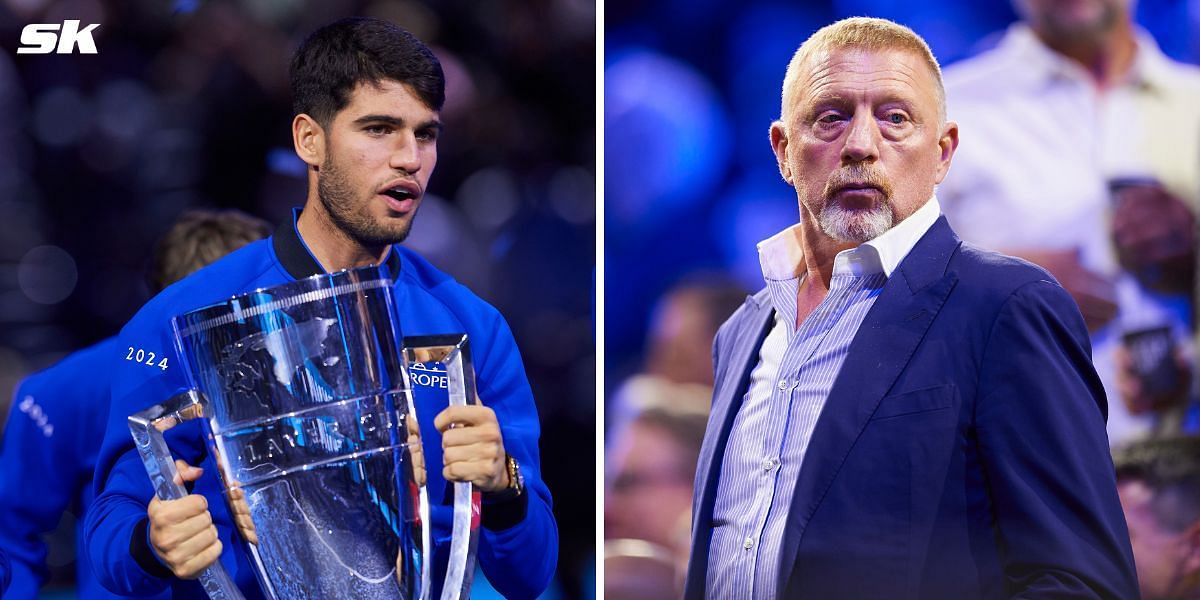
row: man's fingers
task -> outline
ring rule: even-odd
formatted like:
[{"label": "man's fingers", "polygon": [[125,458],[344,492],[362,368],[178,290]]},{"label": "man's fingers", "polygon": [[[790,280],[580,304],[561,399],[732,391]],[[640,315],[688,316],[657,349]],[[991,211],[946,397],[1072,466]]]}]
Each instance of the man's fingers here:
[{"label": "man's fingers", "polygon": [[443,459],[445,464],[460,463],[472,463],[477,462],[490,465],[504,460],[504,452],[497,444],[480,443],[461,446],[451,446],[444,448]]},{"label": "man's fingers", "polygon": [[502,437],[498,426],[476,426],[472,427],[461,427],[449,429],[442,433],[442,448],[448,448],[458,446],[465,446],[477,444],[501,444]]},{"label": "man's fingers", "polygon": [[448,447],[444,453],[443,477],[448,481],[469,481],[484,491],[494,491],[508,485],[504,450],[499,444],[487,443]]},{"label": "man's fingers", "polygon": [[1141,390],[1140,385],[1136,377],[1125,374],[1120,374],[1117,379],[1117,384],[1118,392],[1128,405],[1140,405]]},{"label": "man's fingers", "polygon": [[150,532],[151,540],[157,549],[167,551],[180,547],[193,538],[213,527],[211,515],[205,511],[177,522],[168,522],[156,521],[152,516],[150,522]]},{"label": "man's fingers", "polygon": [[236,515],[235,522],[239,531],[243,536],[247,542],[256,545],[258,544],[256,529],[250,515]]},{"label": "man's fingers", "polygon": [[248,503],[245,499],[245,491],[240,487],[234,487],[229,492],[229,504],[237,527],[239,531],[247,541],[253,544],[257,544],[257,540],[256,529],[253,521]]},{"label": "man's fingers", "polygon": [[475,460],[473,461],[463,461],[449,462],[444,466],[443,475],[447,481],[468,481],[484,487],[490,487],[496,480],[493,461]]},{"label": "man's fingers", "polygon": [[206,513],[208,507],[206,498],[198,494],[191,494],[181,499],[173,500],[161,500],[156,497],[151,501],[147,511],[152,524],[169,525],[180,523],[200,514]]},{"label": "man's fingers", "polygon": [[212,544],[190,558],[183,561],[178,568],[174,571],[177,576],[183,579],[194,579],[198,577],[204,569],[210,566],[218,560],[222,551],[223,547],[218,538]]},{"label": "man's fingers", "polygon": [[434,424],[437,430],[443,433],[453,424],[464,426],[472,426],[497,422],[496,415],[491,408],[480,405],[469,405],[465,406],[451,406],[439,413],[435,419]]},{"label": "man's fingers", "polygon": [[221,545],[204,497],[199,495],[190,495],[182,499],[165,501],[152,500],[147,512],[150,524],[150,541],[156,553],[175,575],[182,578],[193,578],[219,557]]},{"label": "man's fingers", "polygon": [[503,466],[504,447],[496,415],[492,409],[478,405],[448,407],[435,418],[435,427],[442,433],[443,459],[443,475],[449,481],[470,481],[485,491],[495,490],[504,484],[507,473]]},{"label": "man's fingers", "polygon": [[452,347],[436,346],[434,347],[420,347],[410,349],[417,363],[441,362],[447,357]]},{"label": "man's fingers", "polygon": [[445,465],[443,472],[443,476],[447,481],[456,482],[469,482],[478,484],[479,472],[464,463],[454,463]]},{"label": "man's fingers", "polygon": [[175,463],[177,474],[174,478],[175,485],[182,485],[186,482],[191,482],[196,480],[203,472],[202,468],[189,465],[187,462],[176,458]]},{"label": "man's fingers", "polygon": [[214,525],[210,522],[201,529],[167,549],[166,553],[175,565],[182,565],[196,556],[201,554],[213,545],[219,543],[217,531]]}]

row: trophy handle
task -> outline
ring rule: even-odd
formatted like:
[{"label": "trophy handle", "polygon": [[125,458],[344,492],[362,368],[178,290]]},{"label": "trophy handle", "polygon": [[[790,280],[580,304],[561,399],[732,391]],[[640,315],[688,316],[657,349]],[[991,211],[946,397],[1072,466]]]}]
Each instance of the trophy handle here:
[{"label": "trophy handle", "polygon": [[[177,471],[173,457],[164,439],[165,431],[185,421],[203,417],[206,411],[207,401],[201,393],[195,390],[188,390],[172,397],[162,404],[155,405],[128,417],[128,425],[137,448],[158,498],[164,500],[172,500],[184,498],[188,493],[184,487],[174,481]],[[198,578],[208,596],[214,600],[242,600],[243,596],[219,560],[201,572]]]},{"label": "trophy handle", "polygon": [[[457,600],[469,598],[478,546],[481,496],[469,482],[453,482],[453,512],[451,545],[446,577],[442,590],[441,600]],[[466,334],[404,337],[404,355],[407,363],[432,361],[442,363],[447,369],[449,406],[464,406],[475,402],[476,394],[475,374]]]}]

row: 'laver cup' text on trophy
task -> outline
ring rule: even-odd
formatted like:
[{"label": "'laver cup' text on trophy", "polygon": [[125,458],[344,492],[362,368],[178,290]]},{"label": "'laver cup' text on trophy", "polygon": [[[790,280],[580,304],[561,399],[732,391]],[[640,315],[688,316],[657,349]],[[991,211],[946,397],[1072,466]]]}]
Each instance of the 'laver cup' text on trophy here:
[{"label": "'laver cup' text on trophy", "polygon": [[[475,382],[465,335],[414,338],[401,350],[391,280],[383,267],[368,267],[321,275],[245,294],[174,318],[176,345],[191,389],[129,418],[130,429],[159,498],[182,498],[186,492],[173,482],[176,470],[162,433],[181,422],[200,417],[221,478],[230,512],[266,596],[273,598],[431,598],[432,552],[426,470],[406,360],[443,362],[450,380],[450,403],[464,404],[474,400]],[[478,533],[478,500],[469,483],[454,483],[453,539],[441,599],[468,597]],[[218,560],[199,577],[211,599],[242,597]]]}]

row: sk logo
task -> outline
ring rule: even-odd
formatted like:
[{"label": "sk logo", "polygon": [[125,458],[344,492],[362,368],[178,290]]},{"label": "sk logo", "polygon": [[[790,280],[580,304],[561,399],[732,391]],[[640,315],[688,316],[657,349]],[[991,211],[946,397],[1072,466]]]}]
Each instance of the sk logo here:
[{"label": "sk logo", "polygon": [[100,24],[91,24],[82,30],[79,29],[80,20],[65,20],[61,27],[61,33],[56,33],[60,28],[60,24],[30,24],[23,29],[20,40],[22,44],[17,50],[17,54],[48,54],[52,52],[59,54],[72,54],[77,47],[80,54],[97,54],[96,46],[92,36],[92,31],[97,28]]}]

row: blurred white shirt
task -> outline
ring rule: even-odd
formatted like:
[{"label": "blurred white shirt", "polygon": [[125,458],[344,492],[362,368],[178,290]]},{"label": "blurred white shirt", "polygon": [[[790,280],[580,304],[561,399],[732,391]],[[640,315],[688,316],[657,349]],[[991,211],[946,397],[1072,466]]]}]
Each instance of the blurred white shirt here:
[{"label": "blurred white shirt", "polygon": [[1078,250],[1083,266],[1116,279],[1117,318],[1093,335],[1093,358],[1109,396],[1109,436],[1114,445],[1148,432],[1153,418],[1129,415],[1117,394],[1113,354],[1123,332],[1161,325],[1172,325],[1183,340],[1192,313],[1186,299],[1166,297],[1143,290],[1132,276],[1120,272],[1110,240],[1110,197],[1107,185],[1113,178],[1155,179],[1195,208],[1200,207],[1200,68],[1168,60],[1148,34],[1139,30],[1136,60],[1124,84],[1102,92],[1080,66],[1043,45],[1025,24],[1013,24],[996,48],[945,69],[949,119],[960,125],[960,144],[947,178],[937,190],[945,215],[963,239],[994,250]]}]

